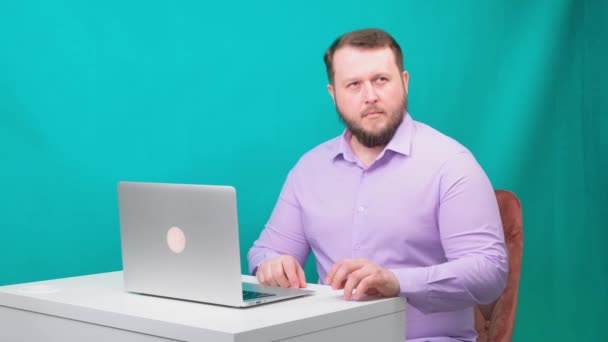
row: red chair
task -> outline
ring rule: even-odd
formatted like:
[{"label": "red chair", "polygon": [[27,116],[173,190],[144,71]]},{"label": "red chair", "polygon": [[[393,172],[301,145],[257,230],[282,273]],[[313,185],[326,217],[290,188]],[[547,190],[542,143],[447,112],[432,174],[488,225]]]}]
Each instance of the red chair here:
[{"label": "red chair", "polygon": [[500,342],[512,340],[516,312],[518,293],[522,262],[523,236],[522,210],[520,202],[516,195],[511,192],[503,190],[495,190],[496,195],[504,230],[506,245],[508,253],[509,272],[506,286],[503,292],[497,300],[491,303],[483,305],[476,305],[475,310],[475,327],[478,333],[478,342]]}]

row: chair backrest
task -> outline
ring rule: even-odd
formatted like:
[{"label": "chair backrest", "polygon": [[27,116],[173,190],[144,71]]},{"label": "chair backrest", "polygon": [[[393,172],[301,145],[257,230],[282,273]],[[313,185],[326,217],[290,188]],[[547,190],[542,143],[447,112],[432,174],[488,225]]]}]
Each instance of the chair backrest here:
[{"label": "chair backrest", "polygon": [[478,333],[478,342],[484,342],[511,341],[513,333],[516,311],[522,260],[523,242],[523,232],[522,211],[520,202],[516,195],[511,192],[503,190],[495,190],[503,226],[508,256],[509,272],[505,289],[498,299],[492,303],[481,305],[476,305],[475,310],[475,326]]}]

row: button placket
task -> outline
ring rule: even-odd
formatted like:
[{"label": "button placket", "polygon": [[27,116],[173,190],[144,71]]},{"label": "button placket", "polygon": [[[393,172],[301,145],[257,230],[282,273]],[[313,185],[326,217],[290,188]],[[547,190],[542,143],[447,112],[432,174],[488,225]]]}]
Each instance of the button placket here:
[{"label": "button placket", "polygon": [[361,170],[361,178],[359,186],[357,193],[357,197],[354,204],[354,213],[352,233],[352,239],[351,243],[352,253],[353,257],[360,257],[359,253],[360,253],[362,247],[362,243],[361,238],[363,236],[362,231],[366,220],[365,216],[367,209],[365,201],[366,186],[369,174],[367,170]]}]

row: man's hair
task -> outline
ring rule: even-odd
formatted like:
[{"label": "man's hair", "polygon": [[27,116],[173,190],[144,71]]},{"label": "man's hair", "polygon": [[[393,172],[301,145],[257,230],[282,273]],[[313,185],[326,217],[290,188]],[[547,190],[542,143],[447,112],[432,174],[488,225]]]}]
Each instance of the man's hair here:
[{"label": "man's hair", "polygon": [[402,51],[399,45],[393,37],[385,31],[378,29],[363,29],[347,33],[337,38],[327,50],[324,56],[324,60],[329,81],[333,85],[334,79],[333,57],[336,51],[342,47],[347,46],[362,49],[375,49],[389,47],[393,52],[395,60],[400,71],[403,72],[403,56]]}]

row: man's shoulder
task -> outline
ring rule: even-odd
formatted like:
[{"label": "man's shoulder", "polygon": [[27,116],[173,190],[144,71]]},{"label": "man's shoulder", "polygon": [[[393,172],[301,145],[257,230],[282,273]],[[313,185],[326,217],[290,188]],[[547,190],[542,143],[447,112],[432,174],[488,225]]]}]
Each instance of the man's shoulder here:
[{"label": "man's shoulder", "polygon": [[308,171],[322,168],[326,164],[330,164],[335,156],[337,155],[339,148],[341,136],[338,136],[321,143],[306,152],[302,155],[300,157],[294,166],[294,169],[304,169]]},{"label": "man's shoulder", "polygon": [[455,139],[443,133],[427,124],[417,121],[413,121],[415,128],[415,134],[412,146],[412,151],[413,155],[429,160],[429,159],[441,163],[453,158],[458,155],[463,154],[473,155],[465,146]]},{"label": "man's shoulder", "polygon": [[302,155],[299,162],[311,163],[309,162],[317,163],[322,160],[328,161],[327,160],[331,161],[333,157],[335,157],[339,148],[341,136],[338,136],[323,142],[314,147]]}]

